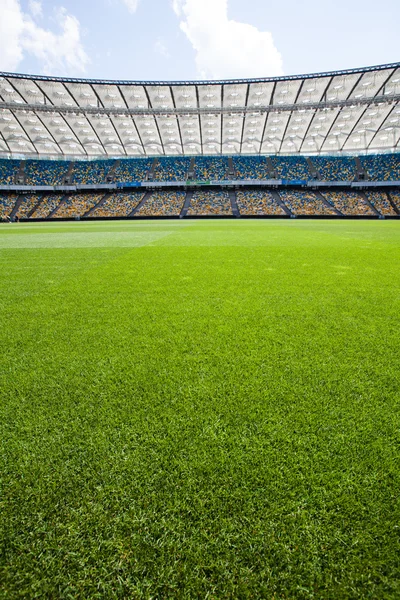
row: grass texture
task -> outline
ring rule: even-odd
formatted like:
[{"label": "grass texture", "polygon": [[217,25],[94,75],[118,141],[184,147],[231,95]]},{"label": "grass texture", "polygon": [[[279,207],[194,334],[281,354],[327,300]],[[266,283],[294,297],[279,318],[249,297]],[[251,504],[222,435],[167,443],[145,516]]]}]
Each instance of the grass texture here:
[{"label": "grass texture", "polygon": [[199,598],[310,599],[395,599],[400,597],[400,429],[399,400],[400,224],[388,221],[235,221],[200,221],[7,224],[0,227],[0,598],[131,599]]}]

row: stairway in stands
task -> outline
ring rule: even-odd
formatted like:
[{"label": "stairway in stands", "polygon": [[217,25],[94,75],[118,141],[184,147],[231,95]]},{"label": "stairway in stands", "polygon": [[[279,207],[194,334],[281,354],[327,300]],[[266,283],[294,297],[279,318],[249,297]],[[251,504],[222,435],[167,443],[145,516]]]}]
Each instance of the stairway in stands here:
[{"label": "stairway in stands", "polygon": [[276,179],[276,173],[275,168],[272,161],[270,157],[266,157],[266,160],[268,175],[270,179]]},{"label": "stairway in stands", "polygon": [[99,202],[85,213],[82,218],[85,218],[91,216],[97,208],[101,207],[109,197],[113,195],[112,193],[106,193],[99,201]]},{"label": "stairway in stands", "polygon": [[375,207],[368,199],[365,193],[361,191],[358,191],[359,195],[363,198],[367,205],[369,206],[376,216],[382,216],[381,214]]},{"label": "stairway in stands", "polygon": [[400,211],[396,204],[393,200],[391,196],[390,192],[387,192],[387,196],[390,203],[393,209],[396,213],[398,215],[400,215]]},{"label": "stairway in stands", "polygon": [[67,173],[65,176],[64,181],[63,183],[66,185],[71,185],[73,180],[73,173],[75,162],[76,161],[71,161],[69,165]]},{"label": "stairway in stands", "polygon": [[158,158],[154,158],[153,162],[146,176],[146,180],[149,181],[154,181],[154,176],[155,170],[159,162],[159,160]]},{"label": "stairway in stands", "polygon": [[306,157],[306,160],[310,174],[312,179],[317,180],[321,179],[317,168],[310,157]]},{"label": "stairway in stands", "polygon": [[180,213],[179,218],[183,218],[187,216],[187,213],[190,206],[191,200],[193,196],[194,192],[194,190],[188,190],[186,193],[185,201],[182,208]]},{"label": "stairway in stands", "polygon": [[240,218],[240,212],[237,204],[237,200],[236,191],[234,190],[230,190],[229,192],[229,196],[231,204],[231,208],[233,216]]},{"label": "stairway in stands", "polygon": [[284,211],[288,216],[293,216],[293,214],[291,211],[282,200],[279,194],[276,190],[270,190],[270,192],[273,197],[277,203]]},{"label": "stairway in stands", "polygon": [[361,162],[359,157],[355,157],[356,171],[356,179],[359,181],[364,181],[368,180],[368,175]]},{"label": "stairway in stands", "polygon": [[108,172],[106,177],[106,181],[109,183],[114,183],[115,179],[115,174],[120,165],[120,159],[116,159],[118,160],[115,160],[112,166]]},{"label": "stairway in stands", "polygon": [[147,191],[144,195],[142,199],[134,209],[126,216],[131,217],[132,217],[136,215],[136,214],[151,196],[153,192],[154,191]]},{"label": "stairway in stands", "polygon": [[234,180],[236,177],[235,169],[234,168],[233,161],[232,157],[229,157],[228,160],[228,164],[227,179],[232,180]]},{"label": "stairway in stands", "polygon": [[191,180],[194,179],[195,158],[193,156],[190,161],[190,164],[188,170],[187,176],[187,180]]},{"label": "stairway in stands", "polygon": [[16,174],[15,179],[15,184],[20,185],[24,185],[25,183],[25,169],[26,161],[21,159],[18,171]]},{"label": "stairway in stands", "polygon": [[67,195],[66,195],[62,197],[59,203],[45,218],[48,219],[52,218],[63,204],[68,200],[69,196]]},{"label": "stairway in stands", "polygon": [[344,215],[332,204],[324,197],[322,193],[316,190],[313,190],[313,192],[322,203],[326,206],[334,211],[336,215],[340,216]]},{"label": "stairway in stands", "polygon": [[38,197],[38,201],[37,201],[32,209],[27,213],[26,218],[31,218],[31,217],[39,207],[44,199],[45,199],[45,196],[39,195]]},{"label": "stairway in stands", "polygon": [[21,204],[24,199],[24,195],[19,195],[11,212],[9,216],[9,218],[13,221],[15,218],[18,210]]}]

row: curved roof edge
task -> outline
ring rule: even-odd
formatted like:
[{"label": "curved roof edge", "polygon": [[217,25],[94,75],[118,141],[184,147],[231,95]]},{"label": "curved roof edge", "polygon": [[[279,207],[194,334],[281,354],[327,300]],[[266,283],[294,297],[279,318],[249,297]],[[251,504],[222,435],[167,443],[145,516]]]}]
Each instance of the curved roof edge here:
[{"label": "curved roof edge", "polygon": [[216,85],[227,84],[250,83],[261,83],[300,80],[347,75],[400,68],[400,62],[342,70],[315,73],[259,78],[211,80],[152,81],[132,80],[109,80],[61,77],[57,77],[41,75],[34,75],[5,72],[0,72],[0,77],[10,77],[18,79],[44,81],[66,83],[84,83],[114,85],[140,85],[153,86]]}]

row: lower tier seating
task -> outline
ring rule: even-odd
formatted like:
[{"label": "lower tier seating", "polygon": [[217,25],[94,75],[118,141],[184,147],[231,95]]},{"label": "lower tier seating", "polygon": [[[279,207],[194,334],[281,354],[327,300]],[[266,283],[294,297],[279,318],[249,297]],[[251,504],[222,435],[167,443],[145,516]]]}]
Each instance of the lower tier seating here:
[{"label": "lower tier seating", "polygon": [[[185,204],[186,191],[160,190],[145,194],[144,191],[135,190],[130,192],[100,193],[91,192],[68,194],[48,194],[44,193],[20,195],[15,193],[0,192],[0,220],[80,218],[91,217],[160,217],[164,216],[179,217]],[[385,216],[392,217],[400,215],[400,189],[389,191],[384,189],[361,192],[350,190],[325,190],[319,192],[303,189],[288,188],[275,191],[266,189],[240,190],[236,192],[237,207],[241,215],[284,216],[288,214],[287,208],[296,216]],[[233,216],[230,194],[225,190],[204,189],[193,192],[186,216]]]},{"label": "lower tier seating", "polygon": [[81,217],[94,207],[101,200],[105,193],[95,194],[90,193],[88,194],[77,194],[69,196],[62,202],[53,216],[55,218],[68,218]]},{"label": "lower tier seating", "polygon": [[125,217],[131,214],[143,198],[144,194],[143,192],[133,192],[129,193],[122,193],[110,194],[103,203],[94,209],[90,216],[93,217]]},{"label": "lower tier seating", "polygon": [[351,215],[358,216],[369,215],[374,216],[374,212],[360,193],[352,191],[330,191],[326,192],[323,192],[323,196],[336,208],[344,215]]},{"label": "lower tier seating", "polygon": [[137,216],[179,216],[183,206],[186,196],[185,192],[162,191],[160,192],[155,192],[150,196],[136,213]]},{"label": "lower tier seating", "polygon": [[59,206],[63,198],[63,194],[51,194],[49,195],[43,196],[39,206],[37,207],[31,215],[31,218],[39,219],[43,219],[48,218],[51,213]]},{"label": "lower tier seating", "polygon": [[18,194],[12,194],[0,193],[0,220],[6,220],[10,216],[13,209],[16,203],[18,198]]},{"label": "lower tier seating", "polygon": [[16,212],[15,217],[19,219],[24,218],[28,218],[30,214],[41,199],[41,196],[36,194],[28,194],[30,195],[23,196],[22,200]]},{"label": "lower tier seating", "polygon": [[376,209],[382,215],[397,215],[391,204],[388,197],[387,193],[383,192],[371,191],[367,191],[365,194],[367,199]]},{"label": "lower tier seating", "polygon": [[231,205],[228,192],[224,191],[196,191],[191,200],[187,215],[194,216],[221,215],[232,215]]},{"label": "lower tier seating", "polygon": [[392,192],[390,192],[390,197],[393,203],[400,212],[400,190],[396,190]]},{"label": "lower tier seating", "polygon": [[325,204],[322,199],[313,192],[307,191],[280,191],[279,194],[282,200],[294,215],[333,215],[337,214],[334,210]]},{"label": "lower tier seating", "polygon": [[275,199],[271,193],[267,191],[237,191],[237,204],[241,215],[285,215],[285,212]]}]

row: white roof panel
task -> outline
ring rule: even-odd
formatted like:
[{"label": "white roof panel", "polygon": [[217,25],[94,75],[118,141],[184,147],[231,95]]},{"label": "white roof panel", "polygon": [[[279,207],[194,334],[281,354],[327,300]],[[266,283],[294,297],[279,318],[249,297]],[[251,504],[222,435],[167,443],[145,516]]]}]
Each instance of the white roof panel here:
[{"label": "white roof panel", "polygon": [[109,156],[135,156],[239,154],[299,154],[393,151],[399,149],[400,127],[400,63],[327,73],[261,79],[193,82],[144,82],[85,80],[0,73],[0,153],[4,155],[100,157]]}]

